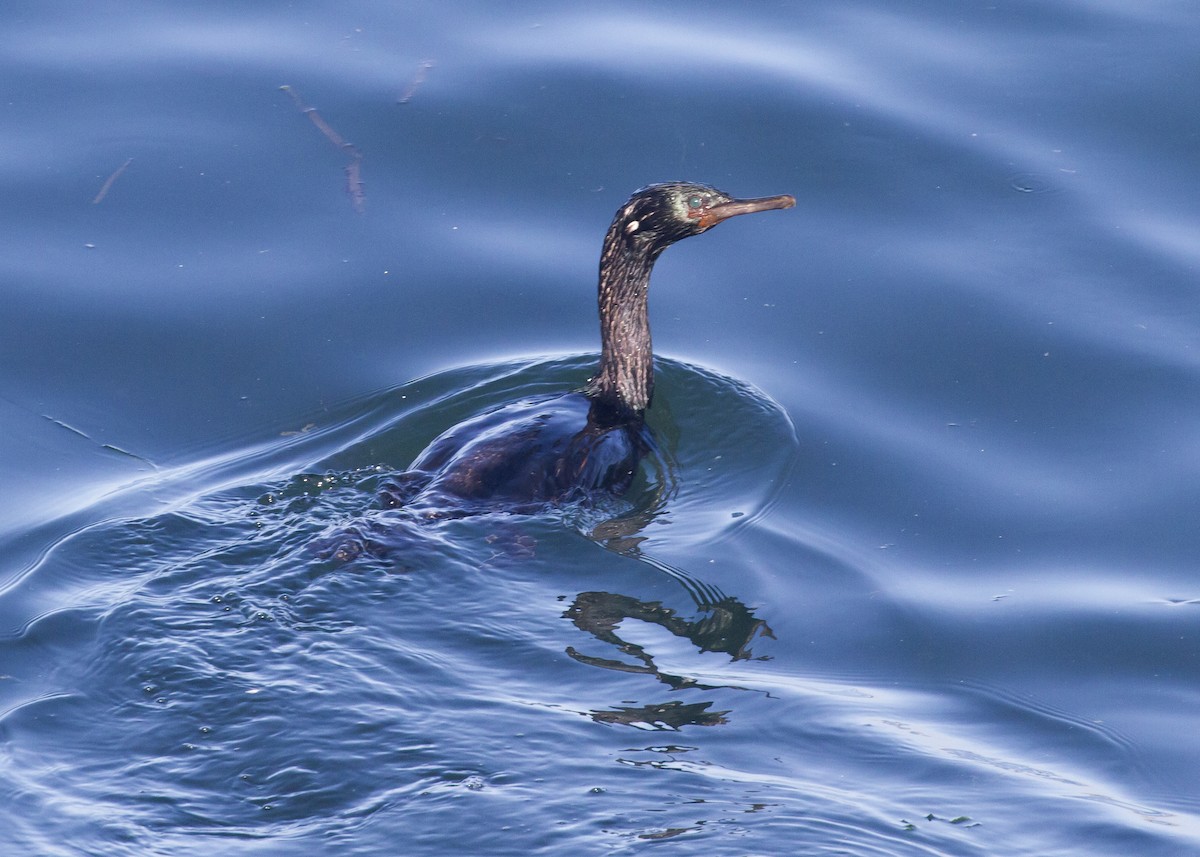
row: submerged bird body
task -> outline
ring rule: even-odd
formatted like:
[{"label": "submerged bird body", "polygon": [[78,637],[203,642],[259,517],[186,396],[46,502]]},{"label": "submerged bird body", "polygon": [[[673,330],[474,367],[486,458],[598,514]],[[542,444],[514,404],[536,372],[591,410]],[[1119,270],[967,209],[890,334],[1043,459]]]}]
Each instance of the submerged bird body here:
[{"label": "submerged bird body", "polygon": [[620,495],[629,487],[642,457],[652,446],[653,441],[642,421],[606,425],[594,422],[593,400],[581,391],[520,400],[462,422],[435,439],[410,466],[409,470],[385,483],[380,493],[385,505],[412,507],[426,517],[453,517],[501,508],[507,511],[524,511],[548,503],[582,498],[598,490]]},{"label": "submerged bird body", "polygon": [[598,298],[602,348],[598,369],[584,390],[516,401],[464,421],[436,438],[404,472],[384,483],[381,498],[385,505],[411,507],[429,517],[453,517],[489,510],[519,511],[550,502],[579,499],[598,492],[619,495],[628,490],[643,456],[653,448],[653,439],[643,420],[653,394],[653,360],[647,303],[650,273],[659,255],[669,244],[704,231],[735,215],[794,206],[790,195],[739,201],[709,186],[685,183],[651,185],[636,192],[616,214],[604,240],[600,263]]}]

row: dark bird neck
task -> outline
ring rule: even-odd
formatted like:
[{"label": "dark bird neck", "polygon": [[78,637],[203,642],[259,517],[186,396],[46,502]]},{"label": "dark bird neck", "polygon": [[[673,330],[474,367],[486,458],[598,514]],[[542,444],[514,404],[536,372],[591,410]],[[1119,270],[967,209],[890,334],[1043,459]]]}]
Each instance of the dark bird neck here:
[{"label": "dark bird neck", "polygon": [[652,352],[647,303],[651,271],[659,255],[669,244],[706,231],[726,219],[748,213],[793,207],[796,199],[789,195],[738,200],[712,187],[694,183],[670,182],[649,185],[636,192],[616,214],[606,234],[600,261],[598,296],[602,346],[599,367],[586,392],[592,399],[591,419],[609,424],[639,424],[650,403],[654,385]]},{"label": "dark bird neck", "polygon": [[654,383],[653,357],[647,300],[651,271],[663,247],[637,240],[626,231],[624,221],[618,217],[610,227],[605,239],[601,256],[598,295],[601,336],[601,355],[598,371],[586,390],[598,407],[615,421],[640,421],[651,400]]}]

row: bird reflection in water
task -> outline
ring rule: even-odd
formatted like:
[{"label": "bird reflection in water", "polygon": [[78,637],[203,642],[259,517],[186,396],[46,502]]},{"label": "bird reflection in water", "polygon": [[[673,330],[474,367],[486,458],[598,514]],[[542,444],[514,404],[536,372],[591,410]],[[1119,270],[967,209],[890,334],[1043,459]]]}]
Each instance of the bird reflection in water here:
[{"label": "bird reflection in water", "polygon": [[[674,690],[691,689],[716,689],[719,685],[705,684],[696,679],[663,671],[645,647],[622,638],[618,630],[624,621],[633,620],[659,626],[673,635],[690,641],[701,652],[727,653],[734,661],[754,658],[751,646],[755,640],[764,637],[775,639],[770,627],[737,599],[726,596],[676,570],[668,571],[688,589],[700,611],[698,618],[687,619],[660,602],[648,602],[626,595],[597,591],[580,593],[563,615],[577,627],[616,649],[632,661],[585,654],[569,645],[565,653],[580,663],[616,671],[651,675]],[[596,721],[676,730],[688,725],[719,725],[727,722],[725,716],[729,711],[710,711],[712,702],[685,704],[677,700],[634,707],[620,707],[589,712]]]}]

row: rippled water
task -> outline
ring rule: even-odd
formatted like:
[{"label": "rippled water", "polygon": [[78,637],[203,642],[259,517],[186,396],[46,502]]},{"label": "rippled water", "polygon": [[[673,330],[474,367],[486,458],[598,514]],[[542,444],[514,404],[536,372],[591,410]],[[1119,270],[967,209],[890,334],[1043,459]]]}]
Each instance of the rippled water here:
[{"label": "rippled water", "polygon": [[[5,854],[580,853],[991,855],[1200,854],[1198,580],[1197,169],[1200,120],[1189,99],[1200,20],[1189,2],[1063,1],[982,5],[847,3],[661,6],[306,4],[9,4],[1,14],[6,145],[0,153],[0,412],[4,491],[0,496],[0,848]],[[417,524],[375,502],[375,488],[447,427],[499,402],[580,385],[595,361],[594,267],[608,218],[635,186],[672,177],[706,181],[740,195],[796,193],[797,209],[737,220],[665,253],[650,298],[660,376],[650,420],[662,450],[621,502]],[[336,563],[318,547],[345,532],[383,534],[387,555]]]}]

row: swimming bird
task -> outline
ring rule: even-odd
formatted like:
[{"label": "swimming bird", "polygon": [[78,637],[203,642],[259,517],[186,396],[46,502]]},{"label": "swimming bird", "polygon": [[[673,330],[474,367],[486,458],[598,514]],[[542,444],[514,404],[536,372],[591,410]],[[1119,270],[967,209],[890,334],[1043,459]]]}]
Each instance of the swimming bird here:
[{"label": "swimming bird", "polygon": [[460,423],[434,439],[404,472],[385,481],[379,495],[384,506],[409,508],[427,518],[457,517],[488,511],[526,511],[548,503],[581,499],[600,491],[617,496],[629,489],[642,457],[654,447],[644,416],[652,401],[654,382],[653,357],[647,302],[651,271],[660,254],[674,242],[701,233],[734,216],[795,206],[794,196],[786,195],[740,200],[705,184],[673,182],[649,185],[635,192],[617,212],[605,236],[600,259],[598,297],[602,349],[597,370],[584,388],[555,395],[530,397],[503,405]]}]

